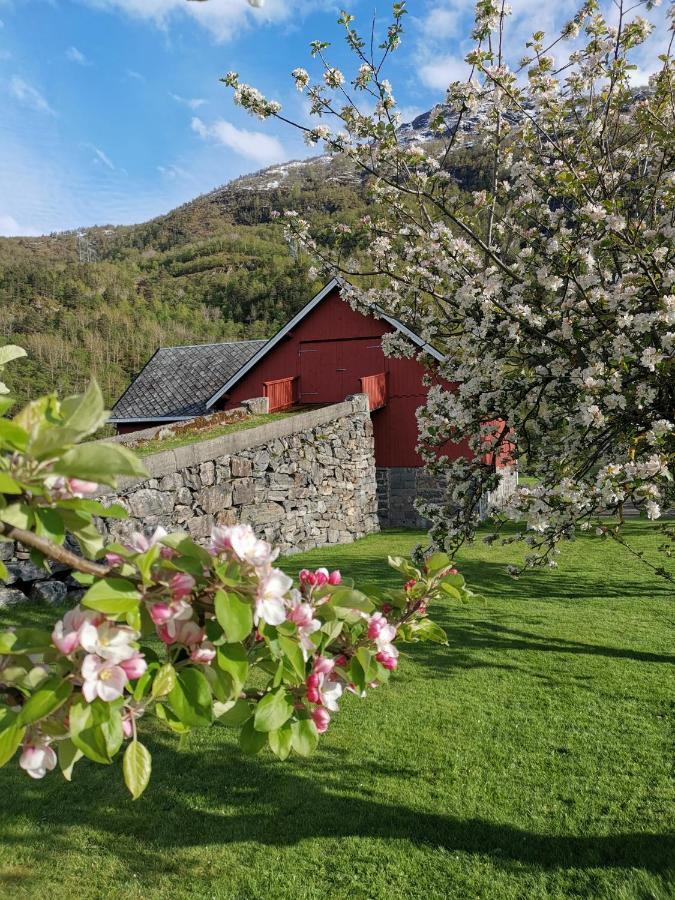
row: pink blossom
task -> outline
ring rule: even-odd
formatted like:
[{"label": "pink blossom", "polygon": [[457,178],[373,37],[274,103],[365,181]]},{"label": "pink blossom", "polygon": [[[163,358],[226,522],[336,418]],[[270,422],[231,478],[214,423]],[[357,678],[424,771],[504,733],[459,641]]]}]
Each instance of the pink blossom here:
[{"label": "pink blossom", "polygon": [[398,664],[397,656],[385,651],[381,651],[376,654],[376,660],[382,664],[385,669],[392,670],[396,669]]},{"label": "pink blossom", "polygon": [[336,661],[327,657],[317,656],[314,661],[313,668],[313,672],[317,674],[330,674],[333,670],[336,664]]},{"label": "pink blossom", "polygon": [[135,533],[131,536],[129,544],[129,549],[133,550],[139,553],[143,553],[159,542],[168,535],[167,530],[160,525],[155,531],[150,538],[145,537],[142,533]]},{"label": "pink blossom", "polygon": [[119,565],[124,563],[125,561],[123,557],[116,553],[105,553],[105,559],[109,566],[114,566]]},{"label": "pink blossom", "polygon": [[120,667],[124,670],[129,680],[134,680],[142,676],[145,672],[147,668],[147,664],[142,654],[138,653],[136,655],[120,662]]},{"label": "pink blossom", "polygon": [[337,702],[343,691],[342,684],[336,679],[328,677],[327,673],[312,672],[306,679],[307,693],[307,699],[312,703],[319,703],[330,710],[336,711],[339,708]]},{"label": "pink blossom", "polygon": [[315,574],[316,582],[317,586],[322,586],[328,583],[329,579],[329,574],[327,568],[321,568],[316,570]]},{"label": "pink blossom", "polygon": [[254,620],[256,625],[261,621],[273,626],[280,625],[286,618],[286,607],[285,596],[292,587],[292,580],[279,569],[270,569],[259,579],[258,590],[255,601]]},{"label": "pink blossom", "polygon": [[157,631],[158,635],[162,641],[168,645],[179,643],[188,646],[199,644],[204,639],[204,632],[196,622],[190,621],[171,621],[164,625],[158,626]]},{"label": "pink blossom", "polygon": [[99,487],[97,483],[75,478],[70,478],[67,482],[69,490],[74,497],[83,497],[95,493]]},{"label": "pink blossom", "polygon": [[393,610],[393,606],[388,603],[384,603],[381,608],[381,612],[385,615],[386,615],[390,614]]},{"label": "pink blossom", "polygon": [[336,571],[331,572],[328,579],[329,584],[335,586],[341,584],[342,580],[341,574],[339,570],[334,570]]},{"label": "pink blossom", "polygon": [[379,612],[377,612],[368,619],[367,637],[371,640],[376,640],[382,631],[387,625],[387,620],[383,614]]},{"label": "pink blossom", "polygon": [[293,605],[287,614],[287,619],[292,622],[293,622],[299,627],[305,627],[311,624],[313,619],[313,608],[309,603],[299,602]]},{"label": "pink blossom", "polygon": [[341,654],[335,658],[335,665],[341,667],[346,667],[349,662],[348,658],[343,654]]},{"label": "pink blossom", "polygon": [[171,579],[169,584],[173,601],[178,601],[190,595],[196,583],[194,577],[186,573],[176,573]]},{"label": "pink blossom", "polygon": [[133,726],[130,718],[123,717],[122,721],[122,725],[123,733],[126,738],[131,738],[133,731]]},{"label": "pink blossom", "polygon": [[105,619],[102,615],[93,611],[84,610],[78,606],[65,614],[63,619],[57,622],[52,633],[52,641],[59,651],[65,655],[69,655],[80,646],[80,635],[82,628],[86,624],[98,625]]},{"label": "pink blossom", "polygon": [[98,697],[105,702],[110,702],[122,696],[128,680],[127,674],[121,666],[109,660],[100,658],[94,654],[88,654],[83,660],[81,672],[83,678],[82,693],[87,702],[91,703]]},{"label": "pink blossom", "polygon": [[152,620],[155,625],[160,625],[164,624],[172,618],[173,614],[170,606],[164,602],[160,602],[152,605],[149,610],[149,614]]},{"label": "pink blossom", "polygon": [[203,664],[210,664],[216,655],[216,650],[213,644],[209,642],[204,642],[193,650],[190,657],[193,662]]},{"label": "pink blossom", "polygon": [[330,715],[326,709],[320,707],[314,708],[311,713],[311,717],[316,727],[318,733],[323,733],[327,731],[331,719]]},{"label": "pink blossom", "polygon": [[20,767],[26,771],[29,776],[35,779],[40,779],[44,777],[48,771],[53,770],[57,764],[57,758],[56,754],[49,744],[48,740],[44,738],[40,738],[25,744],[19,762]]},{"label": "pink blossom", "polygon": [[301,570],[300,574],[300,578],[301,584],[305,584],[311,586],[315,586],[317,582],[316,574],[308,570]]},{"label": "pink blossom", "polygon": [[135,656],[138,651],[131,644],[139,638],[139,633],[128,627],[105,620],[99,624],[85,621],[80,630],[80,644],[87,653],[96,655],[105,660],[117,663]]},{"label": "pink blossom", "polygon": [[275,549],[267,542],[257,538],[251,526],[244,524],[234,526],[224,527],[218,526],[213,529],[212,534],[211,552],[215,554],[232,551],[239,560],[258,568],[270,565],[277,558],[279,551]]}]

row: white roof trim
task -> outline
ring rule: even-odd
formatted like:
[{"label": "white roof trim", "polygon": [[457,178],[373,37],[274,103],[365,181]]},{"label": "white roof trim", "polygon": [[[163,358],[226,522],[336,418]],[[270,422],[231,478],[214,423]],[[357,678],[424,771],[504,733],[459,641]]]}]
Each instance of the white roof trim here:
[{"label": "white roof trim", "polygon": [[[237,372],[233,375],[223,387],[207,401],[206,408],[210,409],[221,397],[234,387],[245,374],[249,371],[295,327],[333,290],[340,287],[338,279],[334,278],[311,300]],[[387,315],[377,306],[375,309],[377,316],[405,335],[419,347],[440,362],[446,360],[443,355],[396,319]]]}]

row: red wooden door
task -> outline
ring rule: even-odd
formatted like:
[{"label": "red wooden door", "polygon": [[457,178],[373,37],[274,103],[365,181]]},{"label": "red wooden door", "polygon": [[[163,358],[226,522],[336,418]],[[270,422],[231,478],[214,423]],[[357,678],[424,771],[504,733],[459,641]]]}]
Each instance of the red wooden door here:
[{"label": "red wooden door", "polygon": [[309,404],[338,402],[344,398],[340,394],[340,388],[335,382],[336,356],[336,345],[332,342],[301,342],[299,352],[300,359],[299,366],[300,375],[299,392],[299,402]]},{"label": "red wooden door", "polygon": [[384,358],[379,338],[356,339],[341,341],[337,344],[337,362],[336,367],[342,398],[362,391],[360,379],[364,376],[384,371]]}]

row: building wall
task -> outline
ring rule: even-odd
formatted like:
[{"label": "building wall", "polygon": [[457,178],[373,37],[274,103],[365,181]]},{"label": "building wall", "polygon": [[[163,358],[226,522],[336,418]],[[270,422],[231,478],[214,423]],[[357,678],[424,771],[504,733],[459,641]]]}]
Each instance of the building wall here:
[{"label": "building wall", "polygon": [[[388,323],[356,312],[342,299],[336,289],[302,320],[295,329],[247,374],[218,405],[223,409],[239,405],[245,398],[263,395],[265,382],[293,376],[298,377],[298,399],[301,404],[339,403],[345,396],[361,391],[359,377],[386,372],[388,381],[388,401],[385,407],[372,413],[375,442],[375,457],[377,466],[418,467],[423,463],[415,448],[418,434],[415,411],[424,403],[428,390],[423,383],[424,370],[416,360],[386,358],[381,347],[382,336],[394,329]],[[461,456],[465,449],[462,445],[450,445],[443,450],[451,457]]]}]

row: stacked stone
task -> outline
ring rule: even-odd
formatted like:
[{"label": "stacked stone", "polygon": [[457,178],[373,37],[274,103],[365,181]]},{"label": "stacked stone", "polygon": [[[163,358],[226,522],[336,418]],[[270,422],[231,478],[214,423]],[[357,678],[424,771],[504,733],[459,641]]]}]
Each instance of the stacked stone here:
[{"label": "stacked stone", "polygon": [[123,541],[133,531],[150,531],[159,526],[185,529],[197,540],[207,540],[214,525],[229,525],[242,522],[250,523],[258,534],[288,553],[328,544],[347,543],[378,530],[372,427],[369,415],[352,413],[337,418],[230,453],[143,482],[115,498],[128,509],[131,518],[108,523],[111,537]]},{"label": "stacked stone", "polygon": [[[82,587],[71,577],[69,566],[49,561],[46,568],[37,565],[31,561],[29,552],[20,545],[13,542],[1,542],[0,547],[0,558],[4,563],[8,571],[8,576],[4,582],[0,581],[0,608],[29,601],[44,603],[51,605],[76,602],[82,594]],[[74,552],[78,552],[77,543],[67,539],[66,547]]]}]

